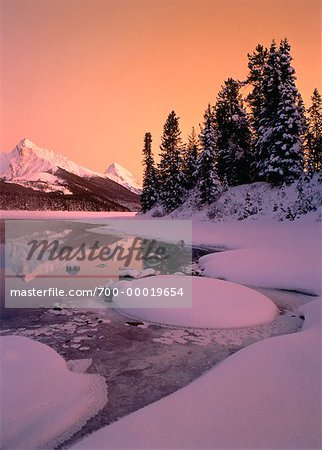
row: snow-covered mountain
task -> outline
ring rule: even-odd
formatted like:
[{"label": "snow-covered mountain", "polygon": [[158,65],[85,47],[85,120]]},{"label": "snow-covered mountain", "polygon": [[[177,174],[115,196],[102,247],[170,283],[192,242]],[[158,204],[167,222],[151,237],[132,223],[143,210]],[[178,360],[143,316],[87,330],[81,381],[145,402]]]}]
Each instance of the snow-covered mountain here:
[{"label": "snow-covered mountain", "polygon": [[[104,210],[106,206],[114,210],[133,209],[137,210],[139,206],[139,198],[137,194],[137,184],[131,186],[132,175],[125,169],[115,163],[111,166],[115,167],[114,177],[90,170],[74,162],[65,156],[44,148],[39,147],[26,138],[21,140],[10,153],[0,153],[0,178],[3,184],[8,185],[3,187],[7,196],[14,195],[16,200],[21,195],[27,196],[26,191],[18,190],[18,186],[31,189],[30,196],[35,191],[50,195],[55,193],[68,196],[66,200],[70,202],[72,195],[74,208],[77,202],[81,208],[84,203],[95,209],[95,203],[100,203],[99,207]],[[44,201],[47,206],[48,201],[38,196],[33,205],[35,209],[35,203]],[[59,197],[58,205],[63,201]],[[6,198],[2,203],[6,206]],[[51,202],[47,208],[51,209]],[[122,173],[123,177],[117,175]],[[122,209],[117,209],[121,205]]]},{"label": "snow-covered mountain", "polygon": [[[18,179],[27,180],[37,180],[37,173],[41,179],[43,173],[49,173],[53,174],[60,168],[79,176],[91,177],[92,176],[102,176],[102,174],[92,171],[77,164],[65,156],[44,148],[39,147],[28,139],[23,138],[10,153],[4,153],[0,154],[0,176],[5,178],[8,180]],[[45,176],[45,181],[47,181],[49,177]]]},{"label": "snow-covered mountain", "polygon": [[126,169],[114,161],[113,163],[109,165],[109,166],[104,173],[105,176],[130,190],[140,195],[141,191],[141,186],[132,174]]}]

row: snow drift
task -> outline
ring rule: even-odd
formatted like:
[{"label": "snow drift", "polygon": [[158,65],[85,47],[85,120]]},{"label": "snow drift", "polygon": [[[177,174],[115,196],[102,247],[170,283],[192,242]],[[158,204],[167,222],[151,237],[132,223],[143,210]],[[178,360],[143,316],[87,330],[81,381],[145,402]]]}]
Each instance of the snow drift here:
[{"label": "snow drift", "polygon": [[81,374],[70,372],[63,358],[47,346],[24,337],[12,336],[0,337],[1,355],[1,417],[2,439],[1,449],[22,449],[53,448],[58,444],[64,442],[84,425],[88,419],[97,414],[107,402],[107,393],[105,381],[100,375]]},{"label": "snow drift", "polygon": [[[161,288],[164,290],[173,288],[177,290],[182,289],[187,297],[192,294],[192,303],[190,307],[189,297],[185,300],[181,297],[171,297],[167,295],[143,297],[136,296],[134,300],[128,296],[120,294],[113,300],[118,308],[124,313],[134,317],[149,321],[172,325],[203,328],[233,328],[253,326],[272,321],[277,316],[277,309],[273,302],[263,295],[246,287],[232,283],[209,278],[171,275],[163,275],[127,282],[122,282],[122,291],[126,292],[126,286],[131,287],[133,291],[137,288],[142,292],[144,287],[149,290]],[[142,307],[130,307],[133,300],[137,306],[141,301]],[[183,307],[179,304],[181,302]]]},{"label": "snow drift", "polygon": [[321,343],[320,339],[321,301],[317,300],[304,306],[305,323],[302,331],[294,334],[270,338],[251,345],[234,354],[206,374],[175,393],[156,402],[94,433],[74,446],[73,449],[150,449],[192,449],[273,449],[277,450],[296,449],[321,449]]}]

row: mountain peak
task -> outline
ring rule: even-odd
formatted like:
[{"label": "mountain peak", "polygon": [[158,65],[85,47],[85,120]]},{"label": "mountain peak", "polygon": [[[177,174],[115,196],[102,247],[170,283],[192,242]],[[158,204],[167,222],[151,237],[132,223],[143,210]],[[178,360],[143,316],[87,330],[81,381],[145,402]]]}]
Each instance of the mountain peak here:
[{"label": "mountain peak", "polygon": [[38,148],[37,145],[27,138],[25,137],[21,139],[17,145],[17,147],[23,147],[34,148]]},{"label": "mountain peak", "polygon": [[48,173],[54,174],[60,167],[76,175],[88,177],[93,176],[102,176],[102,175],[78,165],[67,157],[45,148],[38,147],[37,145],[27,138],[22,138],[11,153],[1,154],[0,163],[0,175],[9,180],[17,179],[22,177],[27,180],[35,174]]},{"label": "mountain peak", "polygon": [[115,168],[122,167],[116,162],[112,162],[106,170],[107,171],[113,168]]},{"label": "mountain peak", "polygon": [[[16,155],[21,158],[27,158],[40,159],[49,163],[54,161],[58,156],[67,160],[67,158],[62,155],[57,155],[54,151],[44,148],[40,147],[29,139],[25,137],[21,139],[15,147],[12,153]],[[33,166],[30,166],[31,171]]]},{"label": "mountain peak", "polygon": [[133,177],[133,175],[126,169],[122,166],[116,162],[112,162],[105,171],[105,174],[116,174],[114,175],[120,174],[120,173],[125,175],[125,174],[131,177]]},{"label": "mountain peak", "polygon": [[140,185],[133,175],[133,174],[116,162],[112,162],[105,171],[104,175],[110,179],[122,185],[133,192],[137,193],[137,194],[141,193],[141,187]]},{"label": "mountain peak", "polygon": [[54,183],[54,175],[61,169],[81,177],[106,177],[133,192],[137,194],[141,193],[141,188],[139,184],[132,174],[126,169],[116,162],[109,165],[104,174],[92,171],[74,162],[65,156],[48,149],[39,147],[29,139],[24,136],[10,153],[0,153],[0,177],[10,181],[26,183],[37,181],[41,181],[48,182],[49,178]]}]

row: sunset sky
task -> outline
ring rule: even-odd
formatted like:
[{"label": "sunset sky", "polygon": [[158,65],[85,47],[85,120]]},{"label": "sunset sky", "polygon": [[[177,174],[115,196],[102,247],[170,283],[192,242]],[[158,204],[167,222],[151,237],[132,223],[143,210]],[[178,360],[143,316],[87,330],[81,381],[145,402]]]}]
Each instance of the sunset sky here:
[{"label": "sunset sky", "polygon": [[91,1],[31,0],[1,0],[1,150],[10,151],[22,137],[27,137],[39,145],[67,155],[76,162],[94,170],[103,171],[110,162],[116,161],[130,170],[140,179],[142,170],[141,157],[144,133],[151,130],[154,150],[157,154],[164,121],[173,108],[181,118],[182,136],[185,140],[192,126],[198,127],[208,102],[214,103],[219,87],[227,77],[242,79],[247,75],[247,52],[251,52],[258,42],[269,45],[272,38],[279,40],[285,36],[289,37],[298,78],[298,86],[307,104],[314,86],[320,88],[321,78],[321,2],[313,0],[212,0],[160,0],[95,0]]}]

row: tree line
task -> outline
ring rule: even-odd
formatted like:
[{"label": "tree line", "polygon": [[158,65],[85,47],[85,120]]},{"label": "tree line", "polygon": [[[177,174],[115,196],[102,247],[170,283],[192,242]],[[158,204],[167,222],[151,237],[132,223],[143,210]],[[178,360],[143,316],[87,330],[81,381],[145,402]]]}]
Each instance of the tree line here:
[{"label": "tree line", "polygon": [[[143,188],[141,198],[142,211],[146,212],[156,205],[162,206],[165,212],[169,212],[181,205],[193,189],[199,206],[213,202],[223,188],[259,181],[264,181],[275,185],[290,184],[305,174],[309,176],[322,170],[322,99],[318,90],[314,89],[311,99],[311,106],[306,110],[301,94],[296,86],[295,70],[292,65],[291,46],[285,37],[278,46],[273,39],[269,49],[258,44],[253,53],[248,54],[248,75],[246,80],[241,81],[230,78],[225,81],[218,94],[214,105],[209,104],[205,111],[199,134],[193,128],[186,144],[182,142],[178,116],[174,111],[170,112],[164,125],[160,148],[160,161],[156,165],[152,153],[152,137],[150,132],[145,134],[143,151],[144,163]],[[242,91],[248,91],[247,95],[243,95]]]}]

